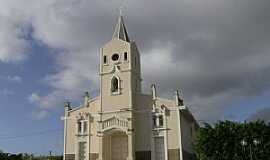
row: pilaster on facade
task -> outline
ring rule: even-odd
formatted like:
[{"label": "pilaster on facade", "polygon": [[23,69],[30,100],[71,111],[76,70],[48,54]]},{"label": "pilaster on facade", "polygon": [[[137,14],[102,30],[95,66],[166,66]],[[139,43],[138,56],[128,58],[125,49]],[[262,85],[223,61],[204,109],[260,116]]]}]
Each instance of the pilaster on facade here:
[{"label": "pilaster on facade", "polygon": [[103,152],[103,133],[99,133],[98,139],[99,137],[99,142],[98,147],[99,145],[99,151],[98,160],[103,160],[104,153]]},{"label": "pilaster on facade", "polygon": [[135,137],[134,132],[133,130],[129,130],[127,133],[128,139],[128,155],[127,160],[136,160],[134,159],[135,157],[135,153],[134,146],[135,142],[134,144],[134,139]]},{"label": "pilaster on facade", "polygon": [[[151,121],[153,122],[150,122],[151,126],[151,160],[155,160],[161,156],[163,156],[164,160],[168,160],[168,146],[167,127],[166,108],[164,107],[157,107],[155,104],[154,107],[150,115],[151,117]],[[163,147],[163,151],[155,150],[159,147]],[[158,139],[160,140],[162,141],[158,141]]]},{"label": "pilaster on facade", "polygon": [[64,145],[63,154],[64,152],[63,156],[63,160],[66,160],[66,156],[67,140],[67,132],[68,128],[67,130],[69,116],[69,112],[71,109],[71,103],[69,102],[65,102],[64,108],[65,106],[64,113],[64,117],[60,119],[64,120]]},{"label": "pilaster on facade", "polygon": [[149,118],[150,130],[151,128],[150,135],[150,141],[151,149],[150,147],[151,151],[151,160],[155,160],[155,156],[154,151],[155,153],[154,146],[154,141],[153,134],[154,134],[153,130],[154,124],[153,126],[152,112],[149,112],[148,114]]},{"label": "pilaster on facade", "polygon": [[179,109],[175,110],[177,111],[177,125],[178,129],[177,127],[178,131],[179,145],[179,151],[180,155],[179,160],[183,160],[183,149],[182,145],[183,147],[182,142],[182,136],[181,131],[182,133],[181,128],[181,116],[180,107],[179,106],[175,106]]}]

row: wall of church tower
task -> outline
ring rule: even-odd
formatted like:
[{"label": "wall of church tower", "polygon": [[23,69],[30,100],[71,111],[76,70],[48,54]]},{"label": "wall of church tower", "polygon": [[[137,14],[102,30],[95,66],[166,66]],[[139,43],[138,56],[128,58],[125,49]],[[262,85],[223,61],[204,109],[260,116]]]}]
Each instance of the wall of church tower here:
[{"label": "wall of church tower", "polygon": [[[125,108],[132,108],[133,104],[132,105],[133,93],[141,91],[140,78],[141,80],[140,73],[140,60],[136,45],[133,43],[126,42],[118,39],[113,39],[102,48],[101,47],[100,66],[100,81],[101,87],[102,109],[104,111],[110,111],[117,110]],[[117,87],[116,91],[112,86],[116,83]],[[115,82],[112,80],[116,78]]]},{"label": "wall of church tower", "polygon": [[134,85],[135,83],[133,90],[137,93],[141,93],[141,87],[142,89],[141,82],[142,81],[141,74],[141,65],[140,54],[138,50],[137,46],[135,42],[131,42],[131,50],[132,54],[131,54],[133,70],[133,75],[134,73],[133,80]]}]

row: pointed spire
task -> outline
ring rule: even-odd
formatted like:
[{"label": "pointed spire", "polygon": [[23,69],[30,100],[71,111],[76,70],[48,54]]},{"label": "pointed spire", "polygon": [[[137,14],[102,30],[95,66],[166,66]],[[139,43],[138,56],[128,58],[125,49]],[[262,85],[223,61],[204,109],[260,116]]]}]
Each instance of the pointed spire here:
[{"label": "pointed spire", "polygon": [[113,39],[120,39],[127,42],[130,42],[130,40],[128,36],[128,34],[126,28],[124,24],[124,21],[122,15],[120,15],[118,19],[118,21],[116,25],[115,30],[113,35]]}]

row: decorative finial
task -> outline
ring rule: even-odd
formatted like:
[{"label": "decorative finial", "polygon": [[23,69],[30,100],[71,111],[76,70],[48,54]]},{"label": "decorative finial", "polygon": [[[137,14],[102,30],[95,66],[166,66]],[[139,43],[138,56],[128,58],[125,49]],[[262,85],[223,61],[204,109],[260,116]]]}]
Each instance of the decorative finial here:
[{"label": "decorative finial", "polygon": [[66,113],[71,110],[71,102],[67,101],[65,103],[64,101],[65,113]]},{"label": "decorative finial", "polygon": [[183,106],[184,104],[184,100],[183,99],[180,95],[179,90],[176,90],[175,93],[175,102],[177,106]]},{"label": "decorative finial", "polygon": [[152,99],[155,100],[156,100],[156,88],[155,84],[153,84],[151,85]]},{"label": "decorative finial", "polygon": [[71,102],[67,101],[64,103],[64,107],[70,107]]},{"label": "decorative finial", "polygon": [[84,94],[86,97],[89,97],[89,92],[86,91]]},{"label": "decorative finial", "polygon": [[90,100],[89,92],[85,92],[84,95],[84,105],[87,107],[89,107],[89,98]]}]

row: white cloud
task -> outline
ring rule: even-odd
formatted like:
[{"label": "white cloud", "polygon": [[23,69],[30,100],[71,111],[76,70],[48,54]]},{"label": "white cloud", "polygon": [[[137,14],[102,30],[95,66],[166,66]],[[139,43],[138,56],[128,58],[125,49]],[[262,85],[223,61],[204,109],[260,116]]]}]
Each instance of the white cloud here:
[{"label": "white cloud", "polygon": [[36,93],[32,93],[28,98],[28,99],[31,103],[35,103],[40,101],[40,96]]},{"label": "white cloud", "polygon": [[28,16],[25,16],[24,12],[20,12],[22,11],[17,9],[23,6],[18,6],[15,4],[11,5],[13,4],[10,2],[4,1],[0,1],[0,55],[0,62],[13,62],[20,61],[25,59],[29,53],[28,50],[30,46],[26,39],[26,35],[29,28]]},{"label": "white cloud", "polygon": [[27,53],[28,43],[24,39],[20,37],[22,33],[21,32],[19,27],[10,25],[10,26],[7,24],[11,22],[3,22],[2,23],[0,19],[0,26],[4,26],[2,27],[0,27],[0,61],[5,62],[9,62],[20,61],[24,59],[25,59]]},{"label": "white cloud", "polygon": [[29,100],[31,103],[35,103],[39,105],[43,108],[53,108],[58,106],[62,106],[65,100],[74,100],[78,101],[82,96],[85,91],[93,92],[97,91],[98,85],[99,84],[98,79],[98,67],[92,64],[96,64],[95,59],[98,59],[98,55],[90,54],[89,50],[84,52],[78,52],[66,53],[64,54],[65,58],[60,55],[57,57],[58,59],[59,70],[57,73],[49,75],[45,77],[43,83],[53,88],[53,91],[46,95],[41,96],[36,93],[31,93],[33,94],[29,96]]},{"label": "white cloud", "polygon": [[28,96],[28,100],[29,102],[37,105],[42,109],[49,109],[55,107],[57,107],[58,106],[60,101],[64,101],[60,98],[62,98],[62,95],[59,93],[54,92],[50,94],[45,96],[41,96],[36,93],[32,93],[32,94]]},{"label": "white cloud", "polygon": [[41,120],[48,117],[50,114],[47,110],[38,110],[40,111],[36,111],[32,112],[32,115],[35,119],[40,120]]},{"label": "white cloud", "polygon": [[247,118],[248,121],[253,121],[262,120],[266,122],[266,123],[270,123],[270,107],[265,107],[267,108],[263,108],[259,110],[255,113],[254,113]]},{"label": "white cloud", "polygon": [[7,78],[8,80],[13,82],[20,83],[22,82],[22,78],[19,76],[8,76]]},{"label": "white cloud", "polygon": [[[265,17],[263,3],[247,0],[239,0],[239,6],[232,1],[214,0],[204,0],[199,3],[195,0],[171,1],[154,1],[156,3],[140,1],[127,1],[127,24],[131,37],[135,37],[141,50],[143,78],[147,91],[150,83],[157,83],[162,95],[168,96],[177,88],[183,89],[188,101],[204,111],[197,113],[202,117],[218,118],[226,107],[225,102],[232,101],[246,94],[251,93],[258,95],[267,88],[266,83],[269,79],[269,45],[268,26],[268,21],[253,17]],[[56,59],[57,67],[54,73],[47,75],[44,79],[44,84],[50,86],[51,92],[47,94],[34,93],[28,97],[30,102],[38,105],[42,108],[52,108],[60,105],[66,99],[78,99],[86,89],[92,92],[98,90],[98,71],[99,49],[106,41],[110,39],[117,14],[117,9],[123,0],[108,1],[92,0],[47,0],[43,1],[31,0],[26,1],[8,0],[0,0],[0,62],[14,62],[24,60],[28,55],[29,42],[25,39],[28,29],[32,28],[31,36],[36,40],[40,41],[49,47],[62,51],[52,56]]]},{"label": "white cloud", "polygon": [[15,94],[15,92],[9,89],[0,89],[0,95],[7,96]]},{"label": "white cloud", "polygon": [[22,82],[22,77],[16,75],[14,76],[9,75],[7,76],[0,76],[0,80],[3,80],[11,82],[20,83]]}]

